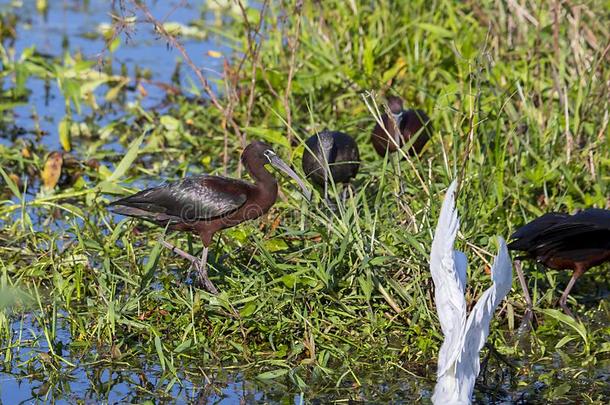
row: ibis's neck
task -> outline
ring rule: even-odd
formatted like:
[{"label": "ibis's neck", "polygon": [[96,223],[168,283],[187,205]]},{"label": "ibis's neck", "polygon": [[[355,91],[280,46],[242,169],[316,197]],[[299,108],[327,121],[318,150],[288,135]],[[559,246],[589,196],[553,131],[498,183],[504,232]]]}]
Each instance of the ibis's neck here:
[{"label": "ibis's neck", "polygon": [[329,167],[332,162],[330,161],[331,157],[331,151],[332,145],[327,145],[323,143],[319,146],[320,150],[320,155],[321,160],[320,164],[323,170],[323,172],[325,177],[325,179],[328,174],[330,167]]},{"label": "ibis's neck", "polygon": [[278,193],[278,183],[274,176],[262,165],[257,165],[247,166],[248,172],[255,182],[254,186],[256,191],[250,203],[256,207],[256,217],[267,211],[276,201]]},{"label": "ibis's neck", "polygon": [[396,127],[393,133],[394,140],[398,146],[402,145],[401,142],[401,122],[403,114],[403,110],[399,113],[392,113],[394,120],[395,125]]},{"label": "ibis's neck", "polygon": [[395,121],[399,126],[401,122],[401,121],[404,111],[402,111],[398,113],[392,113],[392,115]]},{"label": "ibis's neck", "polygon": [[261,186],[266,187],[275,186],[277,189],[277,181],[273,175],[267,170],[263,164],[259,165],[245,165],[251,177],[255,180],[255,184],[259,187]]}]

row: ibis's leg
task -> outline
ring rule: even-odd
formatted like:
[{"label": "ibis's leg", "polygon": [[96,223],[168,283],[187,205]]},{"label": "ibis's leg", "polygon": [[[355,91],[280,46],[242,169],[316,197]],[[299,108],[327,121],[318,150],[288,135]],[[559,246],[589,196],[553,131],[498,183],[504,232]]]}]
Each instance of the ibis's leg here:
[{"label": "ibis's leg", "polygon": [[161,240],[161,244],[165,247],[169,249],[174,253],[183,258],[189,260],[192,264],[197,269],[200,283],[211,293],[216,294],[219,292],[209,279],[207,275],[207,256],[208,248],[204,247],[203,256],[201,260],[194,256],[176,247],[164,240]]},{"label": "ibis's leg", "polygon": [[198,262],[199,260],[198,258],[174,246],[168,242],[164,240],[161,240],[160,243],[165,247],[172,251],[172,253],[176,254],[181,257],[189,261],[194,264]]},{"label": "ibis's leg", "polygon": [[332,202],[328,197],[328,180],[326,176],[325,175],[324,182],[324,199],[327,205],[332,206]]},{"label": "ibis's leg", "polygon": [[330,210],[335,211],[335,210],[337,206],[335,202],[329,196],[329,183],[330,179],[329,178],[328,173],[325,173],[324,182],[324,199],[326,204],[329,208]]},{"label": "ibis's leg", "polygon": [[349,183],[343,185],[342,196],[342,202],[345,207],[347,199],[350,194],[350,192],[351,184]]},{"label": "ibis's leg", "polygon": [[400,151],[398,151],[394,154],[393,158],[394,156],[395,171],[397,175],[399,188],[399,196],[403,196],[405,192],[404,187],[404,185],[402,179],[402,175],[400,163],[401,163],[401,158]]},{"label": "ibis's leg", "polygon": [[214,294],[218,294],[218,291],[214,285],[211,281],[208,276],[207,269],[207,265],[208,247],[204,246],[202,254],[201,260],[196,266],[198,271],[198,275],[199,283],[207,289],[210,293]]},{"label": "ibis's leg", "polygon": [[329,197],[329,189],[328,191],[329,185],[328,186],[329,179],[327,173],[325,173],[324,178],[324,198],[325,202],[330,208],[334,210],[334,206],[335,206],[333,202]]},{"label": "ibis's leg", "polygon": [[566,314],[573,318],[575,317],[570,310],[567,305],[567,300],[568,296],[576,281],[582,273],[578,267],[575,271],[570,280],[559,301],[560,305]]},{"label": "ibis's leg", "polygon": [[517,331],[519,335],[528,331],[530,327],[533,314],[533,304],[527,285],[524,274],[522,269],[520,260],[516,260],[514,264],[522,290],[523,290],[524,298],[526,302],[526,310],[523,316],[522,321]]}]

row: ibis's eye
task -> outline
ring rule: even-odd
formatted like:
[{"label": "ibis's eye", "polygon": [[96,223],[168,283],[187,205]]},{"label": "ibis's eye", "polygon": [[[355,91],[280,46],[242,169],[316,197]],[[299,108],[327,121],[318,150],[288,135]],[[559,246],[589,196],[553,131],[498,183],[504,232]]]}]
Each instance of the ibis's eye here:
[{"label": "ibis's eye", "polygon": [[274,156],[276,156],[275,152],[269,149],[268,149],[264,151],[264,155],[270,162]]}]

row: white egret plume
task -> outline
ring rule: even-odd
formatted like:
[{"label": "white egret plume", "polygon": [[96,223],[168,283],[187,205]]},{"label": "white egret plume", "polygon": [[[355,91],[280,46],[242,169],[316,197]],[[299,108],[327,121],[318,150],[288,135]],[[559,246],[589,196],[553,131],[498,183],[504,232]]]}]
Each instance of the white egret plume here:
[{"label": "white egret plume", "polygon": [[499,251],[495,259],[491,270],[492,286],[485,291],[469,315],[467,317],[465,296],[467,260],[464,254],[453,249],[459,225],[459,220],[455,206],[456,180],[449,187],[444,199],[431,249],[430,260],[430,268],[435,288],[435,302],[442,331],[445,338],[440,350],[438,358],[437,381],[432,398],[434,404],[450,405],[459,404],[470,404],[475,381],[480,369],[479,353],[489,335],[489,325],[496,308],[510,290],[512,283],[512,265],[504,239],[499,238]]}]

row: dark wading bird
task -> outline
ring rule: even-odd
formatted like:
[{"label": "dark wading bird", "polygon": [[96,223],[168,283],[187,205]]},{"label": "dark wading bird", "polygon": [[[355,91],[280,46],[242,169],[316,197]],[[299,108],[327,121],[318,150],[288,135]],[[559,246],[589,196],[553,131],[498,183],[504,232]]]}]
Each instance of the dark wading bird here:
[{"label": "dark wading bird", "polygon": [[302,168],[307,177],[314,183],[324,188],[324,198],[327,199],[328,189],[328,184],[331,179],[336,183],[349,183],[351,179],[355,177],[358,171],[360,162],[359,152],[357,144],[353,138],[346,134],[338,131],[328,131],[326,130],[312,136],[306,140],[302,161]]},{"label": "dark wading bird", "polygon": [[[573,215],[561,213],[548,213],[519,228],[510,238],[514,240],[507,246],[511,250],[522,251],[526,254],[518,258],[533,259],[552,269],[560,270],[569,269],[573,270],[573,274],[559,301],[560,305],[566,314],[573,316],[566,303],[568,296],[578,278],[589,269],[610,260],[610,210],[596,209],[588,209]],[[524,277],[521,273],[519,276],[528,306],[528,314],[531,314],[531,300]],[[516,268],[520,273],[520,265]]]},{"label": "dark wading bird", "polygon": [[383,126],[377,123],[371,135],[371,141],[375,149],[379,155],[385,156],[387,152],[394,152],[405,145],[410,143],[413,136],[418,137],[413,142],[407,152],[412,155],[419,153],[430,139],[432,130],[430,120],[426,113],[420,110],[403,110],[403,102],[399,97],[393,96],[389,96],[386,101],[392,115],[382,114],[381,118]]},{"label": "dark wading bird", "polygon": [[269,163],[293,178],[301,187],[306,198],[310,199],[310,193],[304,183],[292,169],[278,157],[269,145],[255,140],[244,149],[241,158],[245,167],[255,181],[253,184],[240,180],[210,175],[199,175],[186,178],[141,191],[133,195],[110,203],[115,213],[144,219],[165,227],[171,230],[192,232],[199,235],[204,246],[201,261],[189,254],[162,240],[163,245],[183,257],[191,261],[198,270],[199,280],[208,291],[217,294],[217,290],[207,276],[207,252],[215,232],[258,217],[266,213],[275,202],[278,194],[278,182],[264,165]]}]

